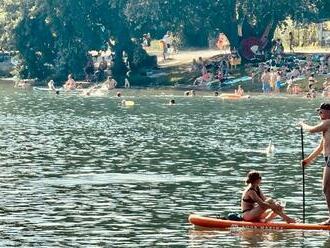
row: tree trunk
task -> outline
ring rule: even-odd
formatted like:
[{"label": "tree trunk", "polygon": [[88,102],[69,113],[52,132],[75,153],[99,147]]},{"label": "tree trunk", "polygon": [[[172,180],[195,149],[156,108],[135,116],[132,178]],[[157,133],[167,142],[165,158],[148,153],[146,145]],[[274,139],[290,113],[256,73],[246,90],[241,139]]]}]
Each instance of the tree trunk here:
[{"label": "tree trunk", "polygon": [[240,39],[238,31],[238,22],[236,12],[236,0],[227,0],[226,3],[228,10],[226,13],[228,13],[228,15],[224,17],[225,19],[230,21],[225,26],[224,32],[223,32],[227,37],[230,43],[230,47],[238,49],[240,43]]}]

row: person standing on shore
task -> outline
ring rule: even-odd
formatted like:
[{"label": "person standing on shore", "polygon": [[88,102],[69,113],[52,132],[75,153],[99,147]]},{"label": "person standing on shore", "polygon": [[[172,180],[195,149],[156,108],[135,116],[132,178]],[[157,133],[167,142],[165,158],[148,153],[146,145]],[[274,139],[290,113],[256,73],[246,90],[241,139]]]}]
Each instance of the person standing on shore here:
[{"label": "person standing on shore", "polygon": [[271,92],[273,92],[275,89],[276,77],[276,73],[273,68],[272,70],[271,68],[269,75],[270,79],[269,80]]},{"label": "person standing on shore", "polygon": [[262,88],[263,93],[267,94],[270,93],[270,83],[269,85],[270,77],[270,69],[268,69],[264,71],[261,76]]},{"label": "person standing on shore", "polygon": [[289,32],[289,48],[291,53],[294,53],[293,44],[294,46],[294,39],[293,32]]},{"label": "person standing on shore", "polygon": [[322,137],[319,144],[307,157],[302,160],[301,164],[306,167],[310,165],[322,152],[325,160],[323,172],[323,180],[322,182],[323,192],[325,196],[329,213],[329,219],[321,223],[325,225],[330,225],[330,103],[322,103],[317,110],[320,118],[320,123],[314,126],[307,125],[303,122],[300,122],[300,126],[305,130],[311,133],[322,133]]}]

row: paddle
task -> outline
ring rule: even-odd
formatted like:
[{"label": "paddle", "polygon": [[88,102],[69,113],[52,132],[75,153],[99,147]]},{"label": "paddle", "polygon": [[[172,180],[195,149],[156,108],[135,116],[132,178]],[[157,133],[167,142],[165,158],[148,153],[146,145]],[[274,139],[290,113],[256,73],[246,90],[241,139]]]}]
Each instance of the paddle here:
[{"label": "paddle", "polygon": [[[302,163],[302,169],[303,185],[303,223],[305,223],[305,167]],[[302,160],[304,160],[304,146],[303,133],[303,129],[301,126],[301,152]]]}]

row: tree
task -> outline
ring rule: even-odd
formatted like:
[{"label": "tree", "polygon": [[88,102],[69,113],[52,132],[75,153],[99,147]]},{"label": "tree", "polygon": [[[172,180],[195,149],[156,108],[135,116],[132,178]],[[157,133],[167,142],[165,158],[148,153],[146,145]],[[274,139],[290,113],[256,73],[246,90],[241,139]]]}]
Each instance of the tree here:
[{"label": "tree", "polygon": [[15,46],[13,36],[13,30],[21,20],[22,18],[23,8],[24,4],[23,0],[0,0],[0,7],[1,5],[0,12],[0,48],[6,50],[11,50],[15,49]]},{"label": "tree", "polygon": [[195,0],[190,1],[176,0],[169,1],[153,0],[131,0],[126,12],[127,17],[131,22],[131,28],[141,35],[142,32],[154,31],[159,38],[159,32],[163,33],[168,29],[182,33],[187,45],[196,44],[207,46],[207,37],[214,36],[216,32],[222,32],[226,34],[230,41],[232,47],[241,48],[242,53],[245,45],[249,50],[253,45],[257,45],[263,48],[270,48],[270,43],[273,38],[276,27],[284,23],[289,18],[298,22],[304,22],[316,20],[318,18],[320,11],[325,12],[327,0],[294,0],[290,1],[276,0],[224,0],[222,1],[210,0],[199,1]]},{"label": "tree", "polygon": [[132,69],[138,67],[139,63],[142,63],[149,58],[142,47],[133,43],[130,34],[123,11],[126,0],[109,1],[105,0],[78,0],[74,2],[67,0],[37,0],[31,4],[29,8],[25,8],[22,12],[22,17],[14,30],[14,39],[16,42],[16,46],[23,58],[22,74],[25,76],[37,77],[40,79],[45,79],[51,77],[62,81],[69,72],[80,78],[83,77],[83,69],[86,63],[88,50],[98,50],[106,48],[109,37],[113,37],[115,41],[113,48],[116,54],[115,59],[115,64],[113,68],[113,73],[119,76],[124,74],[127,69],[123,62],[122,57],[123,51],[127,52]]},{"label": "tree", "polygon": [[136,37],[142,37],[143,33],[151,32],[154,36],[160,38],[168,30],[176,32],[188,46],[207,46],[209,37],[216,37],[219,32],[225,33],[229,39],[233,47],[240,48],[240,52],[247,58],[253,56],[251,47],[268,48],[278,25],[283,25],[288,17],[297,22],[308,22],[329,16],[329,0],[293,0],[289,1],[279,0],[203,0],[173,0],[169,1],[157,0],[80,0],[73,1],[67,0],[0,0],[3,7],[0,12],[0,44],[7,49],[12,48],[19,50],[24,64],[22,68],[23,75],[45,79],[50,76],[62,79],[69,73],[79,76],[83,76],[83,69],[87,59],[87,51],[104,49],[106,41],[111,37],[115,42],[112,47],[116,54],[115,63],[113,70],[116,75],[123,75],[127,69],[122,60],[123,50],[127,53],[131,69],[137,68],[148,60],[148,56],[142,48],[139,41]]}]

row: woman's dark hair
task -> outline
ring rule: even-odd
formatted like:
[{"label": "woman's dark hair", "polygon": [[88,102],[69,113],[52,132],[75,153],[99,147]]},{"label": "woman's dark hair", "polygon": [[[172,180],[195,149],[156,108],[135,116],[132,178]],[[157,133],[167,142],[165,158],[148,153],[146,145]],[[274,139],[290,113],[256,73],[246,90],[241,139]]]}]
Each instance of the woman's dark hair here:
[{"label": "woman's dark hair", "polygon": [[259,179],[261,179],[261,174],[259,172],[255,171],[250,171],[247,175],[246,182],[245,180],[246,184],[248,184],[253,183]]}]

